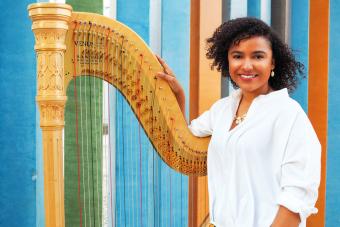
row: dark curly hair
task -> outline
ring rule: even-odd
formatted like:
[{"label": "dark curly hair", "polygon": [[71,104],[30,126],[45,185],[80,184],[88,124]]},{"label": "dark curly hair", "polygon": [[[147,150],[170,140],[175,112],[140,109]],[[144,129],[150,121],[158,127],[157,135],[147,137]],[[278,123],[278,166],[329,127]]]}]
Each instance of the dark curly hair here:
[{"label": "dark curly hair", "polygon": [[236,88],[237,86],[230,78],[229,72],[228,51],[231,46],[236,45],[242,40],[258,36],[265,37],[270,42],[275,62],[275,76],[269,78],[269,84],[273,90],[278,90],[286,87],[291,92],[296,88],[299,80],[298,76],[305,77],[303,74],[304,65],[296,60],[291,50],[267,24],[258,19],[249,17],[239,18],[225,22],[217,28],[212,37],[207,39],[207,43],[208,47],[206,55],[208,59],[214,59],[211,68],[216,67],[218,71],[222,71],[222,76],[228,77]]}]

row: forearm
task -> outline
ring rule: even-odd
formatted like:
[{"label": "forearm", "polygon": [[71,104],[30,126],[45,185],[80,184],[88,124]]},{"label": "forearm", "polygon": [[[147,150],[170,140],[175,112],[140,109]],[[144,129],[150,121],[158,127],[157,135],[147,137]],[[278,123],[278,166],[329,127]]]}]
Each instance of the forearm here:
[{"label": "forearm", "polygon": [[284,206],[280,206],[276,216],[271,226],[272,227],[288,227],[286,226],[293,227],[298,227],[301,221],[298,213],[295,213],[291,211],[285,207]]},{"label": "forearm", "polygon": [[183,90],[180,91],[176,94],[175,95],[180,108],[182,113],[183,113],[184,118],[185,116],[185,94]]}]

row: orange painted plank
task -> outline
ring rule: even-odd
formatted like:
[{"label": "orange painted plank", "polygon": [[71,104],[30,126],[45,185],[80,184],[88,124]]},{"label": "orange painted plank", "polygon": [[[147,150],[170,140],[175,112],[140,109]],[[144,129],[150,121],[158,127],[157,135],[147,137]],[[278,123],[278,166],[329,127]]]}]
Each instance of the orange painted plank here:
[{"label": "orange painted plank", "polygon": [[320,141],[322,146],[322,165],[321,184],[319,190],[319,197],[317,203],[317,207],[319,211],[317,215],[314,215],[309,218],[307,224],[308,227],[320,227],[325,226],[325,194],[326,186],[325,182],[326,176],[327,129],[327,117],[328,95],[328,59],[329,37],[329,0],[314,0],[310,2],[310,11],[309,50],[308,100],[308,114]]},{"label": "orange painted plank", "polygon": [[[220,73],[216,71],[211,71],[210,66],[211,62],[207,60],[205,56],[206,52],[206,39],[212,35],[214,31],[222,22],[222,1],[220,0],[213,1],[207,0],[191,0],[191,20],[190,69],[190,119],[193,119],[206,110],[217,100],[220,98],[221,90],[221,80]],[[200,224],[204,222],[209,212],[207,181],[207,177],[189,177],[189,226],[192,227],[200,226]]]}]

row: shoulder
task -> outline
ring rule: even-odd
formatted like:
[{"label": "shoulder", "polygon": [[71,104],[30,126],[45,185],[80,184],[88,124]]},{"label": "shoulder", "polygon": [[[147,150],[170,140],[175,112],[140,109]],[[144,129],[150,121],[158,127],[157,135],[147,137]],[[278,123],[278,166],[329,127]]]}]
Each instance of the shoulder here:
[{"label": "shoulder", "polygon": [[289,115],[290,117],[293,115],[297,115],[299,114],[306,115],[303,109],[299,103],[295,100],[289,96],[287,89],[281,89],[283,90],[275,91],[275,94],[276,92],[274,99],[273,97],[271,105],[281,114],[279,115]]},{"label": "shoulder", "polygon": [[226,97],[220,99],[213,103],[213,104],[210,109],[216,109],[220,110],[221,109],[230,107],[232,104],[232,103],[236,102],[240,99],[241,93],[240,89],[234,90],[231,94]]},{"label": "shoulder", "polygon": [[289,131],[297,121],[302,122],[305,124],[309,124],[309,120],[306,114],[300,104],[295,100],[289,96],[287,89],[283,89],[281,90],[275,91],[263,102],[266,103],[260,107],[264,107],[262,111],[266,112],[267,116],[269,115],[272,116],[267,119],[272,119],[275,126],[281,130],[285,129]]},{"label": "shoulder", "polygon": [[211,109],[220,109],[224,107],[230,103],[230,96],[226,97],[225,97],[218,100],[214,102],[210,108]]},{"label": "shoulder", "polygon": [[[287,96],[287,98],[281,103],[282,107],[281,112],[280,110],[280,115],[286,122],[290,121],[291,123],[291,129],[300,133],[302,137],[301,138],[311,137],[316,141],[318,141],[315,131],[311,122],[308,117],[308,116],[299,103],[291,97]],[[289,120],[287,119],[290,118]]]}]

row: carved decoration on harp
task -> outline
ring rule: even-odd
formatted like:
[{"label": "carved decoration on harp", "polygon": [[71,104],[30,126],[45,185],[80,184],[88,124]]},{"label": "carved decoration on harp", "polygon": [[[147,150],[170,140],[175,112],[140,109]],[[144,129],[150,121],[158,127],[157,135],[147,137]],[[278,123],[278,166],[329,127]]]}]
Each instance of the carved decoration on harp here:
[{"label": "carved decoration on harp", "polygon": [[62,51],[50,51],[44,52],[37,53],[37,66],[38,66],[37,70],[38,82],[38,93],[40,94],[43,92],[47,93],[50,91],[56,91],[62,95],[64,94],[64,78],[63,73],[64,75],[62,64],[63,66],[64,57]]},{"label": "carved decoration on harp", "polygon": [[63,126],[64,124],[64,113],[65,105],[62,103],[57,103],[59,102],[54,103],[48,102],[44,102],[46,103],[40,103],[39,107],[40,109],[40,115],[41,119],[40,122],[41,126],[48,126],[52,125],[57,126]]}]

